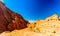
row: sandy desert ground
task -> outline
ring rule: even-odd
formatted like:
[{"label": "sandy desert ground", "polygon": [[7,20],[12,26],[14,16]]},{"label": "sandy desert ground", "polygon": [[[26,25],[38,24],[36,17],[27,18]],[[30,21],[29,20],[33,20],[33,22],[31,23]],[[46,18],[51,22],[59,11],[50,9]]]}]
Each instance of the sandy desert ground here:
[{"label": "sandy desert ground", "polygon": [[47,18],[44,20],[38,20],[37,22],[33,22],[27,25],[28,27],[24,29],[19,30],[15,30],[11,32],[7,32],[7,31],[0,34],[0,36],[60,36],[60,19],[56,14],[52,16]]}]

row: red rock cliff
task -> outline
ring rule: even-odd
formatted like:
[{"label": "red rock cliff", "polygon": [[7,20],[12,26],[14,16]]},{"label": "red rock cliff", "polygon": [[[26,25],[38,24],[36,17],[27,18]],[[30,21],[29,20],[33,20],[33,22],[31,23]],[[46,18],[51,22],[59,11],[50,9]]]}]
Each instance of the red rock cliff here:
[{"label": "red rock cliff", "polygon": [[27,27],[27,23],[30,23],[28,21],[24,20],[24,18],[19,14],[15,13],[6,7],[5,4],[0,1],[0,32],[7,31],[11,31],[16,29],[19,30],[17,29],[22,29],[26,27]]}]

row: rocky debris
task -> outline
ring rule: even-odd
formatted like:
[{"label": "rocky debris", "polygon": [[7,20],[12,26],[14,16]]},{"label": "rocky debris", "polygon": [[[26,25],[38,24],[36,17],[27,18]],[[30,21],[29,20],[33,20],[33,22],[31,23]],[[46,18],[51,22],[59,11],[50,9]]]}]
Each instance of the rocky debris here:
[{"label": "rocky debris", "polygon": [[22,29],[26,27],[27,27],[27,23],[30,23],[28,21],[24,20],[24,18],[19,14],[15,13],[5,6],[5,4],[0,1],[0,32],[7,31],[11,31],[17,29]]},{"label": "rocky debris", "polygon": [[[11,32],[5,32],[0,35],[7,36],[60,36],[60,22],[59,18],[56,14],[52,16],[48,18],[47,18],[44,20],[39,20],[36,22],[32,22],[29,24],[26,25],[29,27],[19,30],[15,30]],[[12,25],[15,25],[20,26],[16,24],[18,23],[16,22],[20,22],[18,21],[19,17],[18,19],[16,15],[15,20],[15,22],[13,19],[13,23],[17,23]],[[19,27],[14,26],[14,27],[19,28]],[[16,20],[16,18],[17,18],[17,19]]]},{"label": "rocky debris", "polygon": [[40,20],[37,22],[32,23],[28,24],[28,28],[33,31],[35,32],[44,33],[56,33],[58,30],[60,33],[59,29],[60,31],[60,22],[59,18],[55,13],[54,15],[50,17],[45,19],[46,20]]}]

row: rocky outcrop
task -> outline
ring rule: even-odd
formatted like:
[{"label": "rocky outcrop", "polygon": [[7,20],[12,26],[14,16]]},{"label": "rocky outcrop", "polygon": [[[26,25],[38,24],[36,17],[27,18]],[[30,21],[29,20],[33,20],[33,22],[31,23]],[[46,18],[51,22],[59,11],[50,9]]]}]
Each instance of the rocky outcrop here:
[{"label": "rocky outcrop", "polygon": [[14,21],[13,19],[12,22],[8,25],[8,29],[11,31],[15,29],[19,29],[17,30],[22,29],[28,26],[27,25],[28,22],[24,20],[23,19],[21,16],[16,14],[15,17]]},{"label": "rocky outcrop", "polygon": [[28,21],[24,20],[24,18],[19,14],[15,13],[5,6],[5,4],[0,1],[0,32],[7,31],[11,31],[17,29],[22,29],[26,27],[27,27],[27,23],[30,23]]}]

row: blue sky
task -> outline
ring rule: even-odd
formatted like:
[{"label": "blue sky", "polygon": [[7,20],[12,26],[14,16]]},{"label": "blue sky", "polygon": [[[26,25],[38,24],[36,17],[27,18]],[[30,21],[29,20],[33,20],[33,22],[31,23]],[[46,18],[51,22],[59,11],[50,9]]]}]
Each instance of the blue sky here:
[{"label": "blue sky", "polygon": [[60,16],[60,0],[3,0],[7,7],[11,9],[13,11],[20,14],[25,18],[23,19],[29,20],[33,20],[33,21],[41,19],[44,19],[54,14],[58,14],[56,15]]}]

